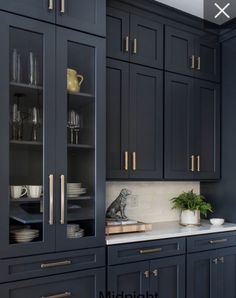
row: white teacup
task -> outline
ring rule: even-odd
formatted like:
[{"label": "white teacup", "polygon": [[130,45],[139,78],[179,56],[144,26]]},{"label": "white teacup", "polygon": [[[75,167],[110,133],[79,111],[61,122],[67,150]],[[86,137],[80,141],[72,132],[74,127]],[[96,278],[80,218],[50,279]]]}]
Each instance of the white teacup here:
[{"label": "white teacup", "polygon": [[27,188],[24,186],[11,186],[10,189],[11,193],[11,197],[14,199],[18,199],[25,195],[27,192]]},{"label": "white teacup", "polygon": [[28,185],[27,188],[28,197],[34,199],[40,198],[42,194],[42,189],[44,188],[40,185]]}]

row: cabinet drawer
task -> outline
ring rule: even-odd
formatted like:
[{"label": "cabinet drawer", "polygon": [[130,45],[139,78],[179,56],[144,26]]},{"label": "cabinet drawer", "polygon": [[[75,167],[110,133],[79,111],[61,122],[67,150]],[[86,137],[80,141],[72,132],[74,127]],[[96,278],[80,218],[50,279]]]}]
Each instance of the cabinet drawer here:
[{"label": "cabinet drawer", "polygon": [[105,248],[97,248],[95,249],[90,249],[71,252],[50,254],[30,257],[18,258],[12,259],[0,260],[0,283],[6,282],[38,277],[51,275],[93,268],[105,266]]},{"label": "cabinet drawer", "polygon": [[8,283],[0,285],[1,298],[67,298],[65,297],[74,298],[98,298],[101,292],[105,295],[105,269],[103,268],[99,269],[88,270],[71,273],[64,274],[48,277],[27,280],[25,281]]},{"label": "cabinet drawer", "polygon": [[108,264],[111,265],[131,262],[140,261],[151,259],[176,255],[183,254],[185,253],[185,238],[175,238],[173,239],[169,239],[153,241],[140,242],[131,244],[119,245],[112,246],[108,247]]},{"label": "cabinet drawer", "polygon": [[226,233],[217,233],[205,235],[197,236],[195,236],[187,238],[187,251],[190,252],[202,251],[206,250],[222,248],[232,246],[236,246],[236,232],[230,232]]}]

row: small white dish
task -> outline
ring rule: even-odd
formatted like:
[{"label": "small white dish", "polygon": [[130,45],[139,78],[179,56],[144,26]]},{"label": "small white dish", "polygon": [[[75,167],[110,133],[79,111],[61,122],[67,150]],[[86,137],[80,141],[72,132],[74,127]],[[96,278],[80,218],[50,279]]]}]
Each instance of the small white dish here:
[{"label": "small white dish", "polygon": [[211,224],[215,226],[219,226],[224,224],[225,221],[224,218],[211,218],[210,221]]}]

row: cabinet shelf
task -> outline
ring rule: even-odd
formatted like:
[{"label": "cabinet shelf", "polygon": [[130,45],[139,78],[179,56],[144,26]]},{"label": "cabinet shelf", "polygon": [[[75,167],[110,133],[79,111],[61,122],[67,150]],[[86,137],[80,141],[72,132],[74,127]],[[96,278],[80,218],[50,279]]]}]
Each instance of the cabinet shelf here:
[{"label": "cabinet shelf", "polygon": [[72,96],[70,97],[74,96],[77,97],[92,98],[92,99],[96,96],[93,94],[80,92],[76,93],[70,92],[68,92],[68,96]]},{"label": "cabinet shelf", "polygon": [[14,145],[25,146],[42,146],[43,144],[42,142],[26,141],[21,141],[11,140],[10,143]]},{"label": "cabinet shelf", "polygon": [[73,197],[75,198],[71,197],[67,197],[67,200],[70,201],[81,201],[92,200],[95,198],[92,196],[80,196],[78,197]]},{"label": "cabinet shelf", "polygon": [[68,148],[75,149],[95,149],[95,147],[91,145],[83,144],[68,144]]},{"label": "cabinet shelf", "polygon": [[15,199],[11,199],[10,202],[19,204],[22,203],[39,203],[44,199],[42,198],[34,198],[22,197],[24,198]]},{"label": "cabinet shelf", "polygon": [[21,83],[10,82],[11,91],[11,95],[15,96],[17,94],[22,94],[24,96],[31,96],[36,94],[38,95],[42,94],[43,90],[43,87],[41,86],[27,84]]}]

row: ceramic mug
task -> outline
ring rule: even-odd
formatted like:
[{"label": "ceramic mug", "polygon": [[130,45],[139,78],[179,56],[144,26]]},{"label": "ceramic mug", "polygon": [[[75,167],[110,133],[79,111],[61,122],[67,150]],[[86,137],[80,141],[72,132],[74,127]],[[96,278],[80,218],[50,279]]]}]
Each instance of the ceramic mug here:
[{"label": "ceramic mug", "polygon": [[67,90],[70,92],[76,92],[74,93],[80,92],[81,85],[84,79],[85,78],[81,75],[77,74],[77,71],[73,69],[69,69],[68,67],[67,72]]},{"label": "ceramic mug", "polygon": [[12,186],[10,187],[11,197],[14,199],[18,199],[27,194],[27,188],[24,186]]},{"label": "ceramic mug", "polygon": [[34,199],[40,198],[42,194],[42,189],[43,189],[42,185],[28,185],[27,188],[28,197]]}]

